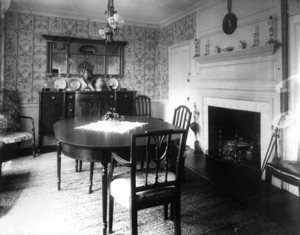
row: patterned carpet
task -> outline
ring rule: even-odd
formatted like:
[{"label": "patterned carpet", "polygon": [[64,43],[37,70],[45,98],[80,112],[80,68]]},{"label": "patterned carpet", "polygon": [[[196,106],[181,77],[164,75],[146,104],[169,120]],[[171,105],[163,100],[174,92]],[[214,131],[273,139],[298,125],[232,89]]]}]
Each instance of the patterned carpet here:
[{"label": "patterned carpet", "polygon": [[[47,153],[34,158],[30,156],[12,160],[5,163],[0,181],[0,235],[34,235],[68,235],[85,235],[102,234],[102,212],[100,164],[95,164],[94,185],[94,190],[93,194],[88,194],[89,164],[83,163],[83,172],[75,174],[75,161],[66,157],[62,158],[62,190],[57,192],[56,173],[56,153]],[[192,235],[213,234],[286,234],[285,230],[259,213],[244,206],[239,202],[224,194],[204,180],[186,171],[186,182],[183,187],[182,196],[182,234]],[[159,207],[140,211],[138,215],[139,234],[173,234],[173,221],[163,221],[163,209]],[[114,235],[129,234],[130,230],[129,224],[129,213],[126,208],[116,205],[114,220]]]}]

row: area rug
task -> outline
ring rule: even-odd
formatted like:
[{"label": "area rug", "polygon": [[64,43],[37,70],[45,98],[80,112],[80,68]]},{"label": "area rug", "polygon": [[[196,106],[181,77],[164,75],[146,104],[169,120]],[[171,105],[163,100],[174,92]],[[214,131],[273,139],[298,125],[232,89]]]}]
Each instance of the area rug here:
[{"label": "area rug", "polygon": [[[93,193],[88,195],[89,173],[89,163],[84,163],[82,172],[75,172],[75,160],[62,156],[62,177],[61,190],[57,191],[56,158],[56,152],[43,154],[33,159],[31,156],[18,158],[5,163],[0,181],[0,234],[21,235],[78,235],[85,235],[102,234],[101,164],[95,164]],[[288,234],[284,229],[258,212],[246,207],[240,202],[225,194],[203,179],[188,171],[186,171],[186,181],[182,189],[182,234],[190,235],[215,234]],[[139,234],[174,234],[174,226],[172,221],[163,219],[163,207],[143,210],[138,213],[138,226]],[[116,203],[114,221],[114,235],[130,234],[130,219],[128,210]]]}]

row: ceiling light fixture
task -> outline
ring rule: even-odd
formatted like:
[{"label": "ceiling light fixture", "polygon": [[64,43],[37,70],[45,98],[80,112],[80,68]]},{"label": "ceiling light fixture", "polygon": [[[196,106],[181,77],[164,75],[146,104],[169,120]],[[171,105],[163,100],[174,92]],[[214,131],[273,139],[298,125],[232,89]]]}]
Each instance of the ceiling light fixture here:
[{"label": "ceiling light fixture", "polygon": [[103,29],[100,29],[99,32],[100,36],[104,39],[105,39],[106,44],[113,42],[113,36],[117,35],[124,23],[124,19],[122,19],[114,8],[114,1],[112,0],[108,0],[107,11],[106,9],[105,14],[107,17],[107,22]]}]

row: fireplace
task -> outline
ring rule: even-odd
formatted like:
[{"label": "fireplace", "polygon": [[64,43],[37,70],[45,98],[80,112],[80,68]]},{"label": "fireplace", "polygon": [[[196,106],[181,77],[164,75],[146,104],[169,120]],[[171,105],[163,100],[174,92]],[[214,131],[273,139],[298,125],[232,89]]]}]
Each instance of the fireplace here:
[{"label": "fireplace", "polygon": [[[202,111],[201,136],[200,142],[205,153],[206,152],[213,151],[216,147],[211,148],[211,144],[215,141],[215,144],[219,144],[219,134],[217,133],[217,137],[210,138],[209,129],[211,118],[209,113],[210,107],[219,108],[229,110],[241,111],[242,119],[244,119],[254,115],[253,119],[255,119],[254,123],[251,129],[256,128],[255,132],[256,136],[249,137],[251,142],[255,139],[255,147],[259,157],[256,157],[257,162],[255,161],[254,165],[250,164],[251,167],[261,167],[265,157],[272,132],[272,120],[274,116],[274,113],[278,113],[277,108],[273,105],[276,103],[277,99],[272,98],[272,95],[264,96],[256,95],[254,99],[252,94],[243,93],[232,91],[230,92],[222,91],[222,94],[214,92],[214,96],[211,91],[201,91],[200,101],[203,108]],[[243,132],[237,131],[238,137],[242,136],[245,140],[249,138],[247,135],[244,135],[245,132],[253,133],[254,131],[248,131],[247,127]],[[235,141],[236,128],[231,128],[234,130],[229,141]],[[216,125],[215,131],[219,131],[218,123]],[[230,157],[228,157],[228,163],[232,163]],[[223,125],[224,132],[225,134],[225,126]],[[224,139],[224,137],[220,136]]]},{"label": "fireplace", "polygon": [[208,146],[207,155],[220,161],[232,164],[241,165],[256,169],[260,169],[261,156],[260,149],[260,144],[261,140],[260,136],[261,130],[260,131],[261,123],[260,124],[261,116],[259,112],[247,111],[220,107],[208,106]]}]

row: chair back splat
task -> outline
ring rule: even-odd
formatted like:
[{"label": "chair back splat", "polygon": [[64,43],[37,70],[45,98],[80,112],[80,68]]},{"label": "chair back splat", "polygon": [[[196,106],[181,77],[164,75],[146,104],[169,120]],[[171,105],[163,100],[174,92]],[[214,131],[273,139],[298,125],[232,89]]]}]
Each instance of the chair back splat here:
[{"label": "chair back splat", "polygon": [[[183,144],[184,142],[184,148],[186,148],[186,142],[190,125],[192,114],[192,113],[187,106],[181,105],[174,110],[173,122],[171,123],[176,126],[185,130],[186,132],[185,134]],[[184,168],[186,155],[184,154],[183,162],[182,167],[182,179],[184,183],[185,181]]]},{"label": "chair back splat", "polygon": [[190,124],[192,113],[189,109],[189,108],[183,105],[181,105],[177,107],[174,112],[173,120],[172,124],[180,128],[184,129],[188,132]]},{"label": "chair back splat", "polygon": [[[126,160],[115,153],[112,153],[112,160],[109,172],[109,231],[112,232],[113,212],[114,200],[130,209],[132,234],[138,234],[137,213],[138,210],[159,206],[163,206],[165,214],[165,219],[168,217],[166,208],[168,204],[172,204],[172,213],[174,216],[175,234],[181,234],[180,190],[181,180],[181,166],[183,163],[183,157],[184,147],[183,143],[185,134],[185,130],[163,130],[131,135],[131,148],[130,159]],[[179,151],[174,151],[174,140],[179,141]],[[145,164],[143,168],[139,167],[142,161]],[[177,159],[175,168],[173,163],[174,158]],[[118,170],[114,170],[116,163],[118,163]]]},{"label": "chair back splat", "polygon": [[149,97],[142,95],[135,97],[135,115],[140,116],[144,116],[151,117],[151,98],[149,98]]}]

